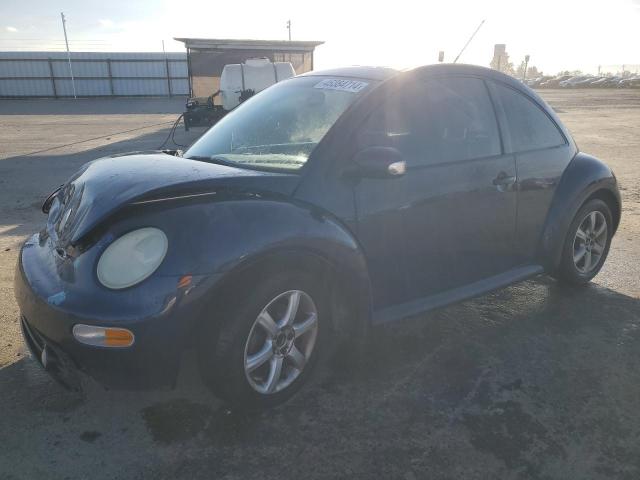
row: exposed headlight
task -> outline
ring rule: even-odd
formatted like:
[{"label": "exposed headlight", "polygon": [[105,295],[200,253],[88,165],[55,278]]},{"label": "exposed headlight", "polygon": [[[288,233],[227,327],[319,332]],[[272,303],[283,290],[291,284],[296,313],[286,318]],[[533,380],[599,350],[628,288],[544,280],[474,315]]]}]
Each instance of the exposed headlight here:
[{"label": "exposed headlight", "polygon": [[137,284],[151,275],[161,264],[166,254],[168,246],[168,240],[164,232],[156,228],[148,227],[129,232],[116,240],[103,252],[98,262],[97,275],[100,282],[105,286],[112,289],[122,289]]}]

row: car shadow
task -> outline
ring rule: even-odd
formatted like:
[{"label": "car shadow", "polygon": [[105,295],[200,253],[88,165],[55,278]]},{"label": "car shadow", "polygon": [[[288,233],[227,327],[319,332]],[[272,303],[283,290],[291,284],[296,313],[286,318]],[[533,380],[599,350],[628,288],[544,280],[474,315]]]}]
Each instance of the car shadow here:
[{"label": "car shadow", "polygon": [[[90,474],[92,463],[81,454],[100,445],[102,458],[117,458],[130,474],[158,478],[214,478],[234,474],[242,478],[275,476],[315,478],[350,477],[455,478],[476,476],[498,478],[634,478],[640,467],[640,419],[637,414],[637,401],[640,396],[640,301],[594,284],[581,288],[566,288],[543,276],[406,322],[375,329],[360,357],[337,356],[319,372],[318,379],[281,407],[267,411],[247,413],[222,404],[204,390],[186,380],[174,391],[154,393],[107,392],[93,388],[80,397],[62,390],[40,372],[32,359],[23,359],[0,370],[0,410],[7,413],[4,430],[10,432],[0,459],[14,451],[13,461],[32,473],[45,456],[63,464],[68,451],[81,452],[74,462],[74,472]],[[117,475],[119,470],[107,461],[98,476]],[[50,447],[57,431],[64,448]],[[18,451],[17,446],[28,443],[29,449]]]},{"label": "car shadow", "polygon": [[[37,231],[45,221],[41,208],[41,204],[48,194],[71,177],[81,166],[90,161],[106,156],[136,151],[157,150],[172,130],[169,126],[119,141],[105,143],[97,147],[73,153],[58,153],[62,151],[53,149],[49,152],[36,155],[21,155],[0,160],[0,234],[8,236],[22,236]],[[175,139],[179,146],[169,140],[164,147],[168,149],[185,149],[205,132],[206,128],[194,128],[186,133],[181,123],[176,129]]]},{"label": "car shadow", "polygon": [[51,99],[0,99],[0,110],[2,115],[113,115],[124,114],[128,115],[145,114],[179,114],[184,111],[187,96],[175,96],[173,97],[143,97],[85,98],[73,99],[69,98]]}]

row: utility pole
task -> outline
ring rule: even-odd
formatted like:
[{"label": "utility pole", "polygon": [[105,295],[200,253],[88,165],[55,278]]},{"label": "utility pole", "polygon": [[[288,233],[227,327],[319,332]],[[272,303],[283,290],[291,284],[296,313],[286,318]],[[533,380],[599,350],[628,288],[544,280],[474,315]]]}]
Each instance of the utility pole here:
[{"label": "utility pole", "polygon": [[291,20],[288,20],[286,26],[288,30],[288,40],[291,41]]},{"label": "utility pole", "polygon": [[523,74],[523,79],[521,80],[525,81],[526,79],[527,72],[529,60],[530,60],[530,55],[525,55],[525,64]]},{"label": "utility pole", "polygon": [[63,12],[60,13],[61,17],[64,34],[65,40],[68,59],[68,62],[71,79],[74,99],[77,99],[75,85],[75,81],[72,68],[71,59],[68,41],[66,27],[66,20]]}]

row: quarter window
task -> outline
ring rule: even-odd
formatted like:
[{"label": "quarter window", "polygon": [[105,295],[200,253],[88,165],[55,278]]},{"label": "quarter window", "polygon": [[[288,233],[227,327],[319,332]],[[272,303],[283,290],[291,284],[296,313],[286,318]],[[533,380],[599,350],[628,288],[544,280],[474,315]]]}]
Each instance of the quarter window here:
[{"label": "quarter window", "polygon": [[485,86],[482,80],[474,78],[450,77],[419,81],[385,98],[380,109],[373,113],[361,133],[361,146],[393,146],[402,152],[409,164],[437,164],[499,155],[501,151],[500,140],[496,118]]},{"label": "quarter window", "polygon": [[531,100],[522,94],[508,87],[494,84],[496,94],[503,108],[506,117],[508,134],[510,138],[512,150],[516,152],[554,147],[565,144],[564,138],[556,126],[542,109]]}]

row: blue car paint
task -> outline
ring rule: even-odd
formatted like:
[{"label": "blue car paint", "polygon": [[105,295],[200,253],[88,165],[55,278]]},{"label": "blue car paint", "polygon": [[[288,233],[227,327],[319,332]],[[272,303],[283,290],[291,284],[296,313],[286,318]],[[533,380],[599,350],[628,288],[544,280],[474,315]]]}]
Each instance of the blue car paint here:
[{"label": "blue car paint", "polygon": [[[346,289],[357,313],[376,322],[393,321],[487,291],[553,268],[557,263],[562,241],[575,212],[586,198],[599,191],[607,191],[619,205],[619,195],[612,171],[597,159],[577,152],[574,141],[552,110],[532,90],[499,73],[477,67],[440,65],[401,74],[385,69],[354,68],[334,71],[330,75],[382,80],[381,85],[354,103],[338,120],[311,155],[306,165],[297,173],[258,171],[212,164],[156,153],[102,159],[84,166],[57,195],[47,228],[24,243],[14,285],[22,316],[46,341],[67,353],[80,368],[109,386],[144,387],[174,382],[180,358],[202,321],[217,321],[211,301],[235,280],[235,273],[261,264],[262,259],[291,255],[312,256],[321,260]],[[486,164],[452,195],[437,195],[455,173],[450,169],[425,169],[424,176],[384,180],[354,179],[344,174],[356,148],[351,138],[387,90],[402,87],[404,81],[432,75],[468,75],[508,84],[536,101],[557,124],[567,139],[566,146],[539,155],[513,154],[506,143],[501,156]],[[121,291],[112,291],[99,284],[94,273],[98,259],[110,242],[128,231],[145,226],[159,227],[168,235],[170,251],[160,268],[144,282]],[[513,212],[513,232],[500,228],[480,239],[477,251],[468,251],[472,259],[488,252],[489,263],[471,262],[468,270],[451,269],[452,256],[447,254],[446,243],[434,243],[428,226],[420,222],[422,214],[437,215],[441,224],[451,217],[474,221],[468,206],[474,202],[474,215],[493,215],[497,207]],[[75,323],[130,327],[137,339],[132,348],[114,350],[80,345],[70,333]],[[489,182],[496,169],[511,169],[518,172],[518,183],[501,198]],[[436,250],[434,255],[423,257],[420,243],[407,246],[401,242],[408,229]],[[74,213],[62,221],[61,200],[75,205]],[[187,289],[177,286],[184,275],[193,276]],[[516,220],[516,202],[528,215]],[[381,243],[380,232],[389,232],[390,238]],[[498,124],[506,122],[498,111]]]},{"label": "blue car paint", "polygon": [[118,209],[135,201],[169,197],[175,192],[181,195],[191,192],[209,192],[227,185],[240,185],[249,189],[257,182],[268,190],[282,191],[285,195],[291,193],[298,179],[296,175],[284,175],[230,167],[156,153],[107,158],[88,163],[75,175],[62,190],[61,195],[71,195],[69,201],[73,202],[75,195],[81,194],[78,206],[74,214],[75,220],[73,228],[67,229],[68,241],[73,244],[77,242],[90,231]]}]

